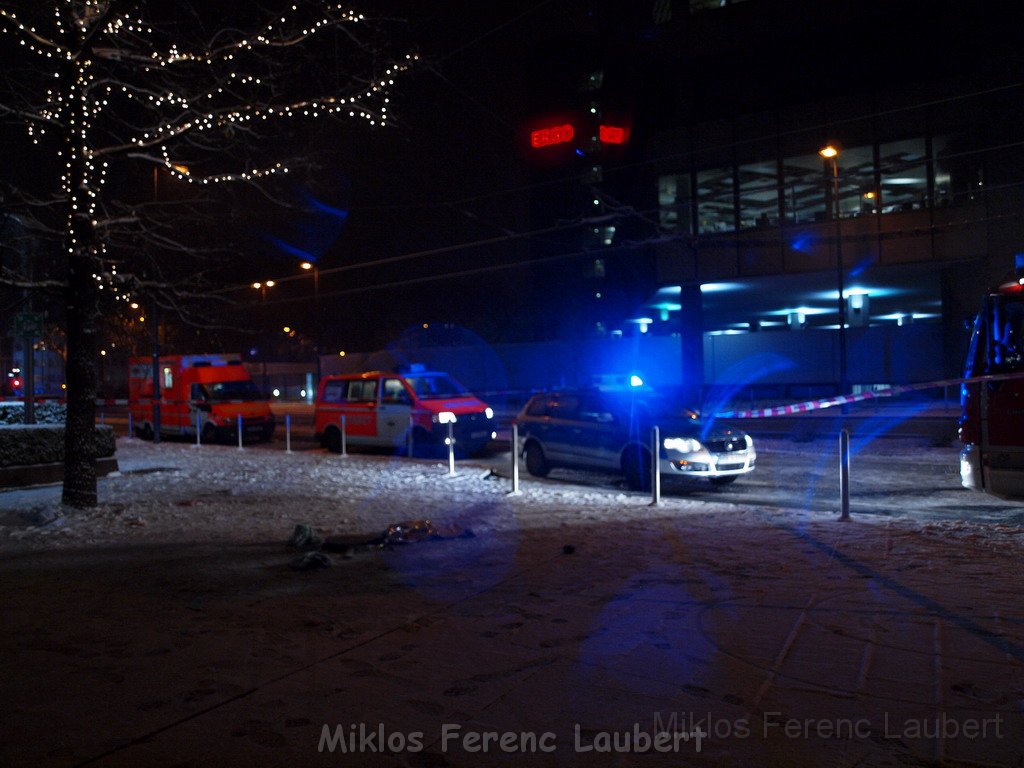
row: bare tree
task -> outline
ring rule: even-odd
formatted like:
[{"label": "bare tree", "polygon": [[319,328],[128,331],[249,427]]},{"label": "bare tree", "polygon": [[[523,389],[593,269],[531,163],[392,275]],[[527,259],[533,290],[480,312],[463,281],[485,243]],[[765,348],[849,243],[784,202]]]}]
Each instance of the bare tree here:
[{"label": "bare tree", "polygon": [[0,277],[6,283],[60,288],[67,334],[68,409],[63,503],[80,508],[97,504],[93,440],[97,378],[97,333],[111,308],[145,300],[169,307],[194,286],[200,247],[180,232],[181,217],[161,217],[147,191],[150,175],[165,174],[207,192],[217,184],[239,182],[257,186],[303,162],[301,145],[293,139],[302,121],[325,118],[356,119],[377,127],[389,121],[389,92],[395,76],[408,68],[416,57],[386,58],[386,29],[345,8],[311,0],[286,0],[266,3],[121,0],[26,0],[0,3],[0,28],[7,42],[0,52],[5,74],[0,83],[0,117],[23,126],[25,142],[12,166],[4,169],[3,201],[8,214],[30,223],[34,237],[50,243],[46,264],[36,265],[32,279],[5,268]]}]

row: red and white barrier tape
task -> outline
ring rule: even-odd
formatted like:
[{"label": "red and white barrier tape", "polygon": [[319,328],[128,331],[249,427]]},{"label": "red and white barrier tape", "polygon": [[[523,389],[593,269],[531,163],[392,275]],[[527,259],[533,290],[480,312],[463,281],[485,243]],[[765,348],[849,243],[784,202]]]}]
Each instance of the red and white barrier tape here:
[{"label": "red and white barrier tape", "polygon": [[1024,378],[1024,373],[1013,373],[958,379],[941,380],[910,385],[904,385],[852,395],[846,395],[823,399],[813,400],[788,405],[769,408],[739,411],[727,411],[716,413],[714,418],[760,418],[795,414],[873,399],[897,396],[908,392],[948,386],[1007,380]]}]

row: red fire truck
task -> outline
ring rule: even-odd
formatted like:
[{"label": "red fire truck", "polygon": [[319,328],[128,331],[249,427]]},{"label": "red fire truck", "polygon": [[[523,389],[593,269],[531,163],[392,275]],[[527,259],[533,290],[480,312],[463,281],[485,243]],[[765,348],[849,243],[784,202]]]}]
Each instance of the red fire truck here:
[{"label": "red fire truck", "polygon": [[[231,437],[237,440],[240,415],[243,438],[266,441],[272,436],[275,420],[265,395],[258,390],[242,363],[241,356],[236,354],[163,356],[159,360],[160,435],[196,435],[198,429],[204,443]],[[131,358],[129,362],[129,401],[134,425],[139,436],[152,439],[154,433],[153,382],[153,358]]]},{"label": "red fire truck", "polygon": [[965,382],[961,386],[962,413],[959,425],[960,439],[963,445],[960,460],[962,485],[1003,498],[1024,498],[1024,278],[1013,278],[988,293],[976,317],[964,373]]}]

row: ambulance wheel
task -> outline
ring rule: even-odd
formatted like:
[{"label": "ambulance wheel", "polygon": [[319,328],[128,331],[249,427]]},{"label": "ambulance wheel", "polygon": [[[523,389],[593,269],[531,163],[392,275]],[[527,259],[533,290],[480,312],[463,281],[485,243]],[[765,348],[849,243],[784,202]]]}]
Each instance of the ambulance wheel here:
[{"label": "ambulance wheel", "polygon": [[148,440],[153,440],[154,436],[154,432],[151,424],[145,422],[139,431],[138,429],[138,434],[141,439]]},{"label": "ambulance wheel", "polygon": [[322,443],[325,448],[334,453],[341,453],[341,434],[338,429],[331,427],[326,430],[323,436]]},{"label": "ambulance wheel", "polygon": [[201,442],[204,444],[211,444],[215,442],[216,438],[214,426],[208,423],[203,428],[201,438]]}]

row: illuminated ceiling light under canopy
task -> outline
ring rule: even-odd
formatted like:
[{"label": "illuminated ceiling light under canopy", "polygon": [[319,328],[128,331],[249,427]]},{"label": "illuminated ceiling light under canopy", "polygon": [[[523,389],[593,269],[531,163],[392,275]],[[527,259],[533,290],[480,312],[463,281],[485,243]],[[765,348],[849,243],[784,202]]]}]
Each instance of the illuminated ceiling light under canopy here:
[{"label": "illuminated ceiling light under canopy", "polygon": [[[848,288],[844,288],[844,293],[846,297],[858,295],[866,295],[874,299],[890,297],[905,294],[907,290],[890,287],[875,287],[853,286]],[[813,300],[820,301],[836,301],[838,297],[838,289],[832,289],[808,294]]]},{"label": "illuminated ceiling light under canopy", "polygon": [[771,316],[788,316],[797,313],[802,314],[807,316],[829,314],[837,311],[834,309],[830,309],[807,307],[796,307],[794,308],[780,309],[764,313]]},{"label": "illuminated ceiling light under canopy", "polygon": [[941,317],[941,314],[937,313],[905,312],[896,312],[888,314],[872,316],[872,320],[885,321],[898,321],[905,318],[911,318],[915,320],[924,319],[937,319]]},{"label": "illuminated ceiling light under canopy", "polygon": [[699,286],[702,293],[710,293],[741,290],[745,287],[741,283],[719,282],[714,282],[710,283],[704,283]]}]

